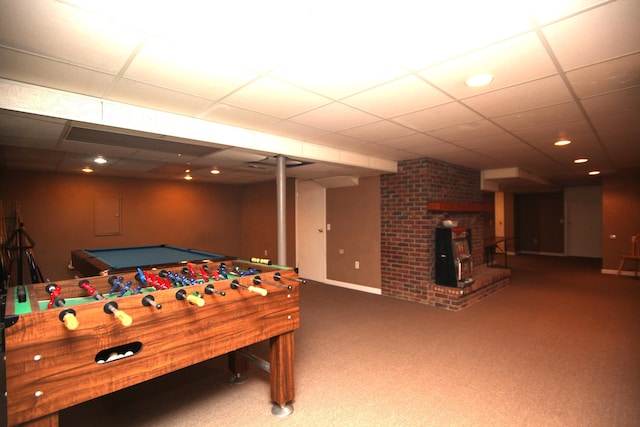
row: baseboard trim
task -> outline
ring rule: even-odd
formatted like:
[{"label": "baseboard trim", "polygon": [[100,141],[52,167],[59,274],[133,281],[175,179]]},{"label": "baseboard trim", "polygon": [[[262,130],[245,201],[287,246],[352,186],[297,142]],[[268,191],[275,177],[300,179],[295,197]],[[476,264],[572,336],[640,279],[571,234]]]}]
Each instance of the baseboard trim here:
[{"label": "baseboard trim", "polygon": [[[601,269],[601,273],[604,274],[618,275],[618,270],[614,269]],[[635,271],[624,270],[620,272],[620,275],[623,276],[635,277]]]},{"label": "baseboard trim", "polygon": [[327,279],[323,282],[331,285],[349,289],[369,293],[374,294],[381,295],[381,288],[375,288],[367,286],[338,281]]}]

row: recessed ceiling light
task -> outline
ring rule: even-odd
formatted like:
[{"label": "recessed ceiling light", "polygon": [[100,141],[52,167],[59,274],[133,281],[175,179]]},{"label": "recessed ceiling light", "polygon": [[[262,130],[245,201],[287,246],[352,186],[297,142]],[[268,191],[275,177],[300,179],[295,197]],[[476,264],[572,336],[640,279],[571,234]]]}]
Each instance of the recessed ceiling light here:
[{"label": "recessed ceiling light", "polygon": [[220,170],[216,167],[213,167],[210,171],[210,173],[215,175],[216,174],[220,174]]},{"label": "recessed ceiling light", "polygon": [[91,168],[87,166],[83,168],[82,171],[86,173],[92,173],[94,170]]},{"label": "recessed ceiling light", "polygon": [[186,169],[185,172],[185,174],[184,179],[189,181],[193,179],[191,175],[190,174],[190,169]]},{"label": "recessed ceiling light", "polygon": [[467,86],[472,87],[479,87],[487,85],[493,81],[494,77],[490,74],[478,74],[469,77],[465,82]]},{"label": "recessed ceiling light", "polygon": [[94,159],[95,164],[96,163],[99,164],[103,164],[107,163],[107,160],[101,156],[99,156]]},{"label": "recessed ceiling light", "polygon": [[580,164],[588,162],[588,159],[586,158],[578,158],[574,160],[575,165],[576,164]]},{"label": "recessed ceiling light", "polygon": [[562,139],[564,140],[559,140],[555,142],[554,143],[555,146],[565,146],[571,144],[571,142],[570,140],[566,140]]},{"label": "recessed ceiling light", "polygon": [[601,172],[598,170],[591,170],[593,171],[589,171],[588,174],[592,176],[599,175]]}]

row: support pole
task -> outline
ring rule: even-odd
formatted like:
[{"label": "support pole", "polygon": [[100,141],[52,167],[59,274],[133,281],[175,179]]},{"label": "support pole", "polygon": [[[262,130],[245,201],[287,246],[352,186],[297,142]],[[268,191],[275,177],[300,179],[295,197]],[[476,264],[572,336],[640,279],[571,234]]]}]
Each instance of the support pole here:
[{"label": "support pole", "polygon": [[286,254],[286,173],[286,157],[282,155],[277,155],[277,171],[276,175],[277,195],[277,265],[287,265]]}]

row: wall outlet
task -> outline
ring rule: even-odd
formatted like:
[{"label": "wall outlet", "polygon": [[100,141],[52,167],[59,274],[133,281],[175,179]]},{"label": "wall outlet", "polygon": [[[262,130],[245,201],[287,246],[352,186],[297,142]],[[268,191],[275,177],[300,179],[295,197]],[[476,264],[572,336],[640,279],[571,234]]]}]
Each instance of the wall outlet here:
[{"label": "wall outlet", "polygon": [[359,261],[355,261],[355,269],[359,269],[360,267]]},{"label": "wall outlet", "polygon": [[264,256],[267,257],[268,257],[268,252],[265,248],[264,252]]}]

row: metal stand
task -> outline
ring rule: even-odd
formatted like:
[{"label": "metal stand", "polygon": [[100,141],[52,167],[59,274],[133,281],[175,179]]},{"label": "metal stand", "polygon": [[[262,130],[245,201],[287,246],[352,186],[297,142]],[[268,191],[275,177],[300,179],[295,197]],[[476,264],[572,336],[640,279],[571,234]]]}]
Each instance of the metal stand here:
[{"label": "metal stand", "polygon": [[14,230],[9,236],[7,240],[6,247],[9,251],[13,250],[17,252],[16,267],[17,278],[16,285],[24,285],[23,278],[23,263],[26,259],[31,278],[31,283],[41,283],[45,281],[39,267],[36,262],[32,249],[36,244],[25,229],[17,202],[16,204],[16,226]]}]

